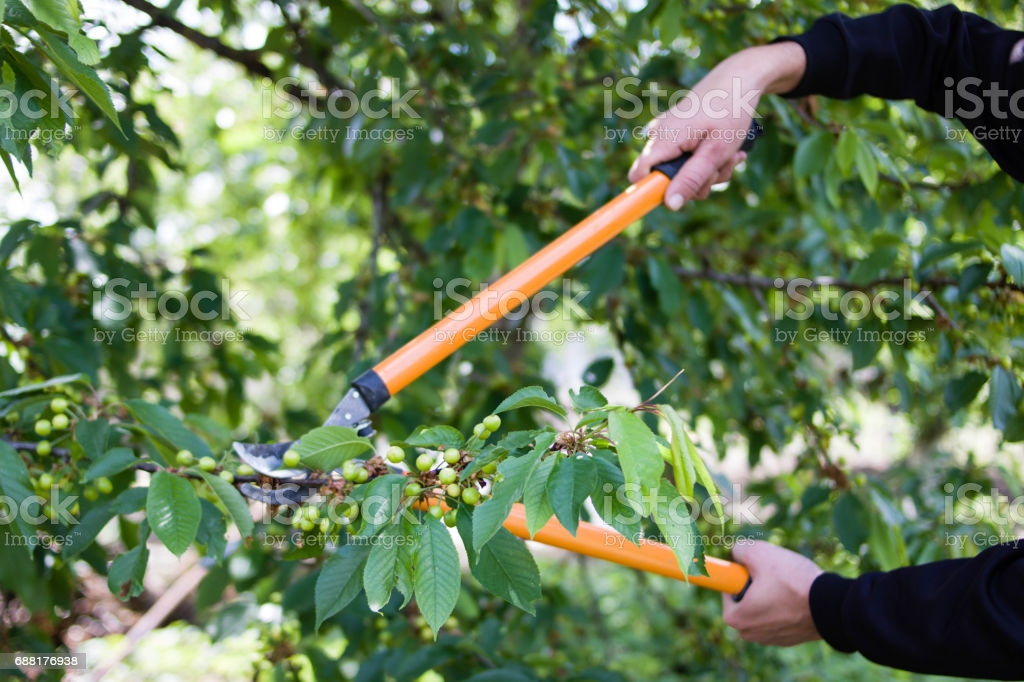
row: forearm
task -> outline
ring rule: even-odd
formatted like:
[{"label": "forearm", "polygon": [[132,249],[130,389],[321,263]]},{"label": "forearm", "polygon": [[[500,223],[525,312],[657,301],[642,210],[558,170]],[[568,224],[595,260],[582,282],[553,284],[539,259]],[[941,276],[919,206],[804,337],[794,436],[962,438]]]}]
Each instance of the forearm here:
[{"label": "forearm", "polygon": [[871,573],[850,581],[828,573],[817,578],[810,590],[810,608],[818,631],[831,646],[843,652],[857,651],[877,663],[916,672],[1002,679],[1024,679],[1024,556],[1024,544],[1018,547],[1011,544],[994,547],[971,559],[938,562],[881,573]]}]

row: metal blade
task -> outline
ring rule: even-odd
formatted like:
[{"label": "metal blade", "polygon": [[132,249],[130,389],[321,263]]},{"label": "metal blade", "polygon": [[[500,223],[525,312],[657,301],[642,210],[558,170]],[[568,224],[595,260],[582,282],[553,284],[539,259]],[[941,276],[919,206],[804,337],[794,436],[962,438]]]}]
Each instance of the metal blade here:
[{"label": "metal blade", "polygon": [[245,483],[240,487],[240,491],[245,497],[259,501],[265,504],[276,506],[299,506],[316,491],[316,488],[288,484],[280,488],[267,490],[249,483]]}]

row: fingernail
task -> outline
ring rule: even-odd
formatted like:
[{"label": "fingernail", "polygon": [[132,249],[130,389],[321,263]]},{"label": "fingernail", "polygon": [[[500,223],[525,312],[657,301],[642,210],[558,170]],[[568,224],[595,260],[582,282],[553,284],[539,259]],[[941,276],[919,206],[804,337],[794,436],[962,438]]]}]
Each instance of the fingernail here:
[{"label": "fingernail", "polygon": [[674,211],[678,211],[682,207],[684,203],[684,199],[682,195],[678,194],[675,194],[670,196],[667,200],[667,205],[670,209]]}]

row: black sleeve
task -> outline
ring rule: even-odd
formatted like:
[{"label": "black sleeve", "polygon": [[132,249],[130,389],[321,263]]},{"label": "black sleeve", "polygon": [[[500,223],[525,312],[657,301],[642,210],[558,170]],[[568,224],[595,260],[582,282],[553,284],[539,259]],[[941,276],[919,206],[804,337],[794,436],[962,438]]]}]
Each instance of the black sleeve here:
[{"label": "black sleeve", "polygon": [[892,667],[922,673],[1005,680],[1024,680],[1024,539],[1013,543],[993,546],[972,559],[947,560],[849,579],[825,572],[814,581],[810,594],[810,605],[816,628],[828,644],[841,652],[859,652],[872,661]]},{"label": "black sleeve", "polygon": [[958,118],[1007,173],[1024,183],[1024,41],[1024,32],[1006,30],[980,17],[949,5],[930,12],[905,5],[897,5],[879,14],[853,19],[837,13],[820,18],[805,34],[780,38],[797,42],[804,48],[808,60],[805,75],[789,96],[821,95],[842,100],[866,94],[889,99],[912,99],[921,107],[947,118]]}]

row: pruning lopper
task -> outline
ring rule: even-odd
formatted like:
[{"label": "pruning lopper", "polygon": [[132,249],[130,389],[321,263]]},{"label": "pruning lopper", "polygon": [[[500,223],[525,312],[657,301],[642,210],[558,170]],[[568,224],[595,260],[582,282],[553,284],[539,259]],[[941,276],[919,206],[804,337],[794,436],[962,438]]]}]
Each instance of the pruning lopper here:
[{"label": "pruning lopper", "polygon": [[[500,318],[499,303],[509,294],[530,297],[662,203],[668,185],[692,154],[685,153],[675,159],[656,165],[650,175],[633,185],[414,339],[357,378],[323,425],[351,427],[364,436],[373,435],[369,417],[391,397],[431,369]],[[516,536],[734,595],[736,602],[743,596],[751,580],[743,565],[706,556],[707,576],[690,576],[683,574],[670,547],[649,541],[635,546],[614,532],[583,521],[573,536],[553,518],[532,537],[528,532],[523,505],[516,503],[504,526]],[[305,470],[282,468],[284,454],[294,443],[252,444],[235,442],[234,449],[240,458],[261,474],[278,479],[297,479],[307,474]],[[312,493],[313,488],[267,490],[245,483],[241,491],[248,497],[270,504],[297,504]],[[755,120],[740,150],[749,150],[763,129]]]}]

